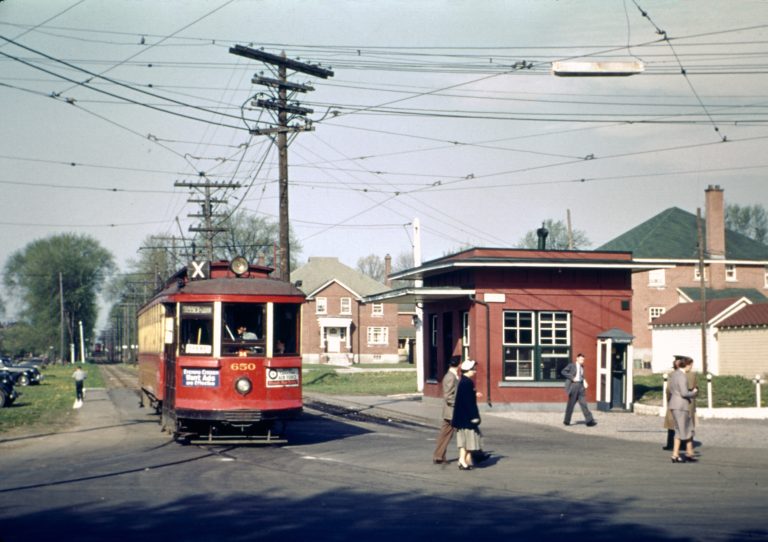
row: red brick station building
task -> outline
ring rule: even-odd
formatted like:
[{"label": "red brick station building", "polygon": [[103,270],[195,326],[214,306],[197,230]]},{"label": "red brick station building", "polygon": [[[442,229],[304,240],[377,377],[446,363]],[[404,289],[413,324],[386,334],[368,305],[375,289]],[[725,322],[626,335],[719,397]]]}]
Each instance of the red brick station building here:
[{"label": "red brick station building", "polygon": [[586,357],[585,372],[588,382],[587,399],[602,409],[630,409],[632,402],[632,272],[645,269],[644,265],[633,261],[631,252],[538,250],[489,248],[474,248],[424,263],[418,267],[393,274],[391,279],[413,281],[417,285],[368,296],[367,302],[421,303],[424,320],[416,323],[423,328],[423,380],[425,398],[441,399],[441,379],[447,370],[447,360],[454,355],[478,360],[477,389],[484,395],[479,401],[487,406],[535,410],[561,408],[565,399],[562,368],[581,351]]}]

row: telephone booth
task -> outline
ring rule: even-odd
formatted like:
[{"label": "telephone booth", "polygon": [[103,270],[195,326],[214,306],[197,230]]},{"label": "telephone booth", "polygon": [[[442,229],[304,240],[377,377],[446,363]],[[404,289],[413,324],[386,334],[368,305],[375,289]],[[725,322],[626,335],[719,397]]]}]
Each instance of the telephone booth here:
[{"label": "telephone booth", "polygon": [[633,402],[633,353],[632,342],[633,336],[619,328],[613,328],[602,333],[597,336],[597,383],[596,398],[598,409],[602,411],[618,410],[623,411],[631,411]]}]

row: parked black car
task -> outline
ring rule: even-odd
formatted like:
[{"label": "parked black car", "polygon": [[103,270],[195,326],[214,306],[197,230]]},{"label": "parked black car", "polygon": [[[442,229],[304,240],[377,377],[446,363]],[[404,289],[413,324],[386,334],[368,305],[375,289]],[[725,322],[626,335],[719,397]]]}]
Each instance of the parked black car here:
[{"label": "parked black car", "polygon": [[15,366],[18,367],[35,368],[41,370],[45,368],[48,364],[48,360],[43,358],[27,358],[11,363]]},{"label": "parked black car", "polygon": [[4,359],[6,358],[0,358],[0,370],[2,370],[18,374],[16,382],[19,386],[24,386],[32,384],[38,384],[42,381],[43,377],[39,370],[34,367],[18,367],[11,364]]},{"label": "parked black car", "polygon": [[14,387],[16,375],[7,371],[0,370],[0,408],[9,406],[17,399],[20,394],[16,391]]}]

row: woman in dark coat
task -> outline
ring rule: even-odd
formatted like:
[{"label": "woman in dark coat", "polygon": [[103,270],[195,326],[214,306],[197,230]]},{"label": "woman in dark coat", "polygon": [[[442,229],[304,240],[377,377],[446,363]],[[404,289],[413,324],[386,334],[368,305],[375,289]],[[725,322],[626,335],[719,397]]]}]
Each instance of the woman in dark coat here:
[{"label": "woman in dark coat", "polygon": [[475,388],[472,378],[476,373],[476,362],[472,360],[465,360],[461,366],[461,377],[457,385],[452,422],[452,426],[456,429],[457,443],[459,450],[458,466],[460,470],[471,470],[473,465],[472,460],[472,451],[482,450],[481,435],[479,429],[480,419]]}]

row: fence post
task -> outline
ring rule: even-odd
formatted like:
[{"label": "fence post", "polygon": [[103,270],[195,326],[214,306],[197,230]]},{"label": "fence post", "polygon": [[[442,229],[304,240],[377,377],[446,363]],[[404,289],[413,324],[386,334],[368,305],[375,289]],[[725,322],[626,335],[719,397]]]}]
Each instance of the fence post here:
[{"label": "fence post", "polygon": [[712,387],[712,377],[713,377],[712,373],[708,373],[707,376],[707,390],[708,408],[711,410],[713,406]]},{"label": "fence post", "polygon": [[761,375],[759,374],[758,373],[753,381],[755,383],[756,387],[756,404],[757,408],[761,408]]}]

